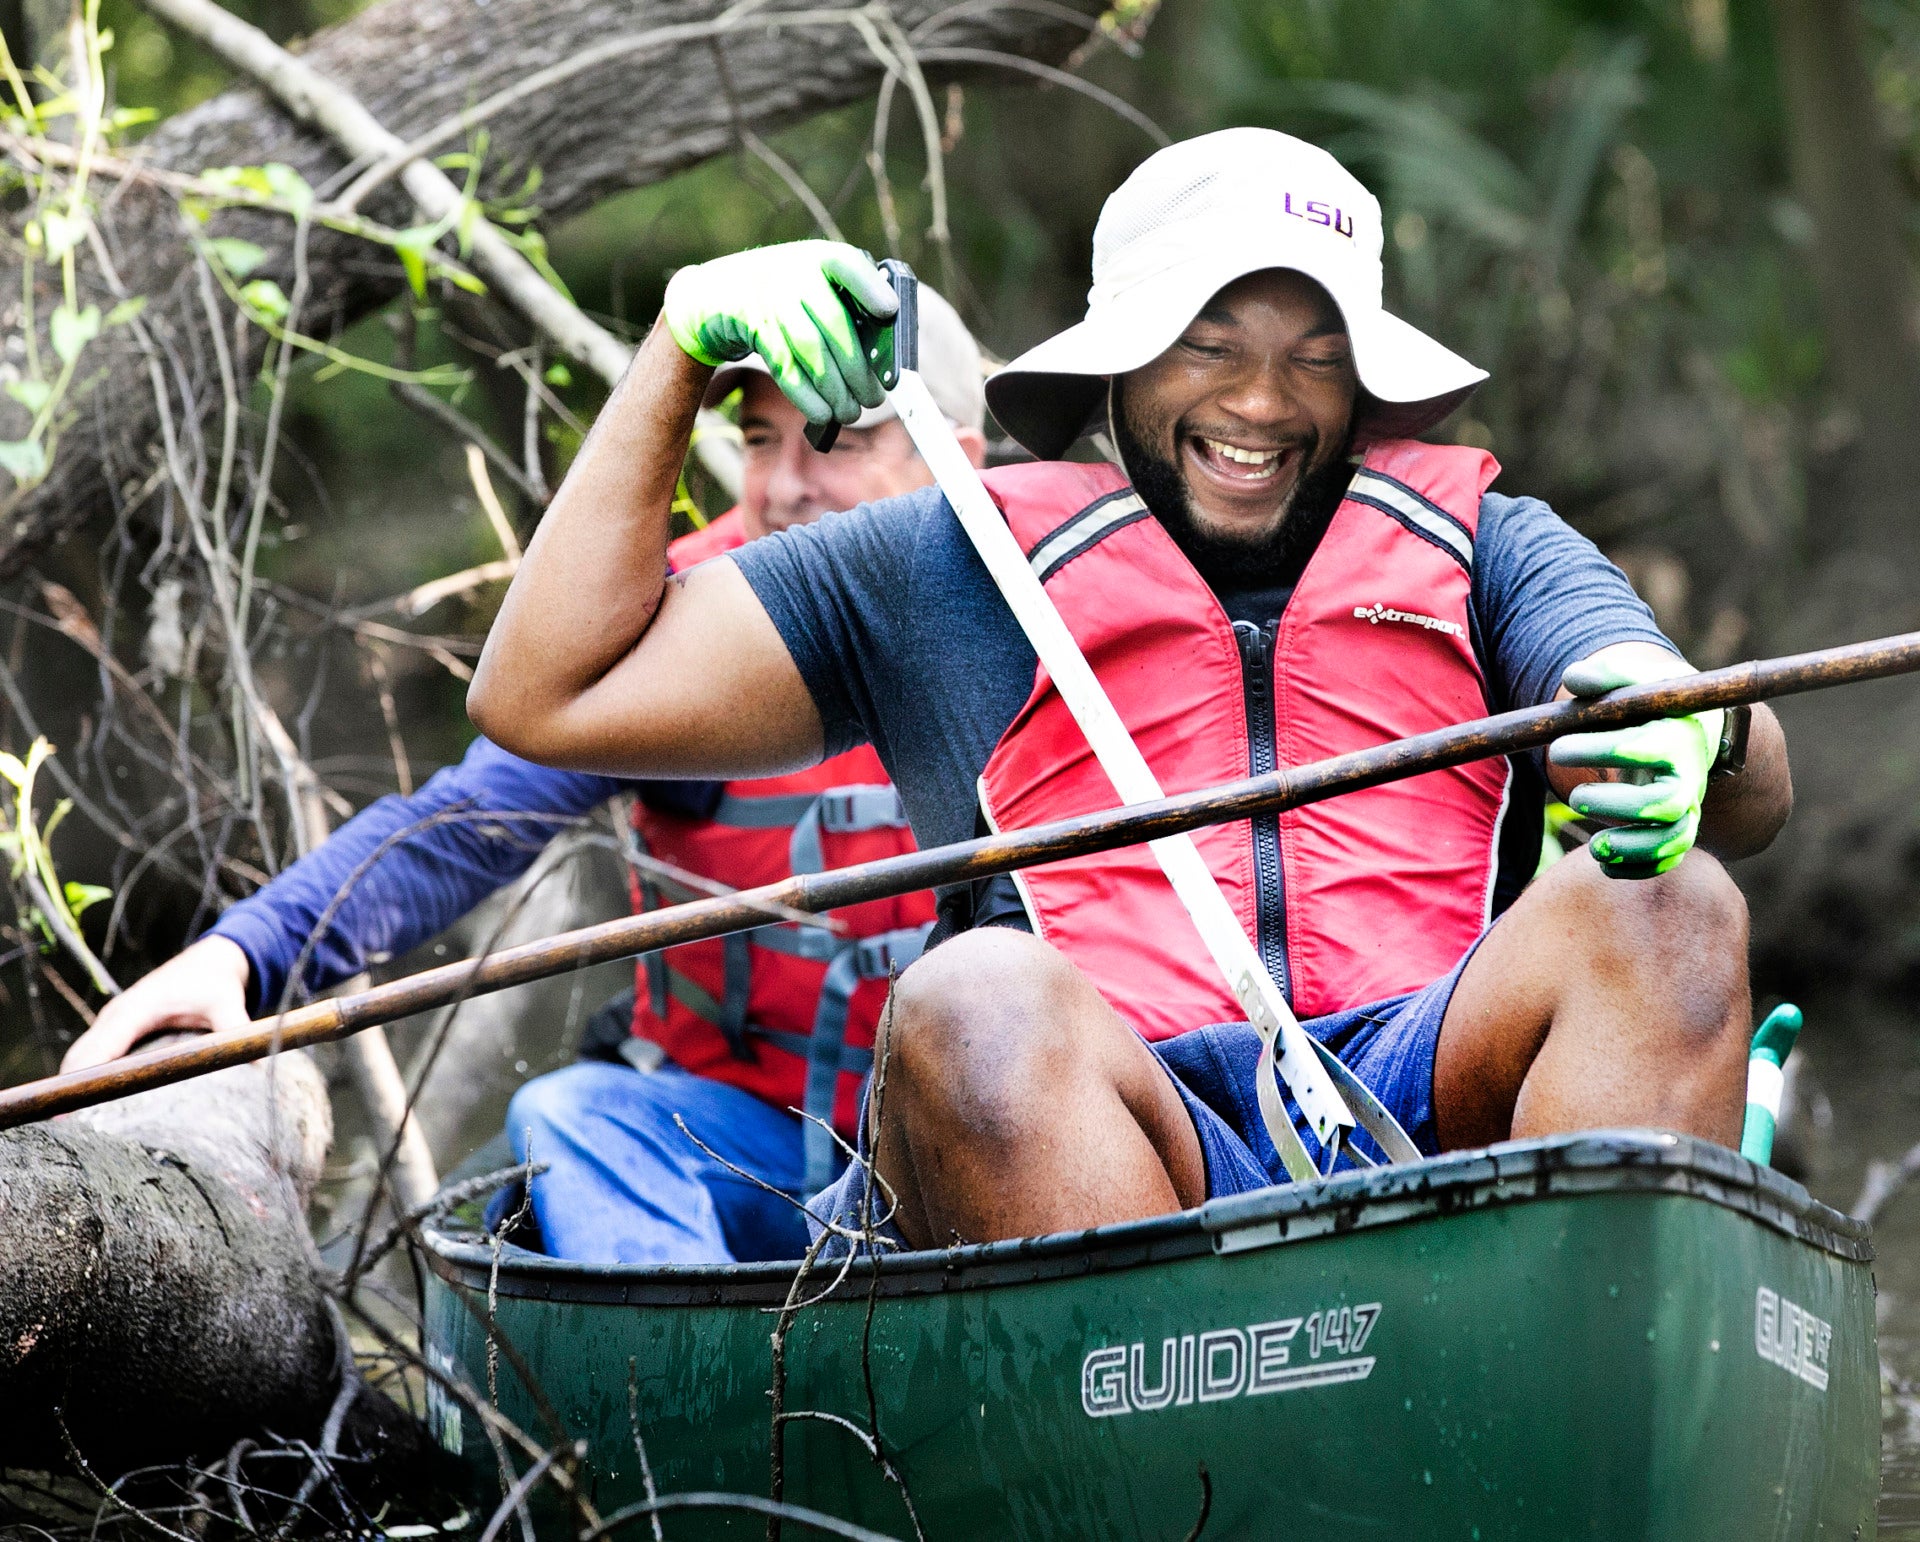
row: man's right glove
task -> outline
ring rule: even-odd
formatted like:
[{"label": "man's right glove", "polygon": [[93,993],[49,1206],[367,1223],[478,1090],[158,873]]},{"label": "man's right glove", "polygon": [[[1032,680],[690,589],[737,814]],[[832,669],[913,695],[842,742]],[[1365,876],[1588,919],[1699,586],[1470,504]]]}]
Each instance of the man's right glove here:
[{"label": "man's right glove", "polygon": [[849,245],[819,239],[748,250],[678,270],[665,289],[664,317],[677,344],[696,361],[712,366],[758,354],[782,392],[814,424],[854,422],[864,407],[879,407],[886,397],[881,375],[890,372],[891,329],[882,334],[880,363],[870,360],[848,309],[848,301],[873,320],[889,322],[898,310],[894,292],[869,255]]},{"label": "man's right glove", "polygon": [[[1589,841],[1588,849],[1609,878],[1642,879],[1664,874],[1677,866],[1695,842],[1711,769],[1719,750],[1724,708],[1622,729],[1566,735],[1552,743],[1548,756],[1554,766],[1625,772],[1630,781],[1587,782],[1573,788],[1566,801],[1582,816],[1618,822]],[[1618,688],[1679,677],[1694,672],[1684,660],[1654,651],[1615,651],[1576,662],[1565,671],[1562,684],[1576,698],[1596,698]]]}]

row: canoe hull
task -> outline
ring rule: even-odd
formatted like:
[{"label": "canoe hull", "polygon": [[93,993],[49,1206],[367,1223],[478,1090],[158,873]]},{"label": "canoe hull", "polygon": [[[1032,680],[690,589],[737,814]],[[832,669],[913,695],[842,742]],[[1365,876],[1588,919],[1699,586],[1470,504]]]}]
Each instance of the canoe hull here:
[{"label": "canoe hull", "polygon": [[[796,1314],[786,1341],[786,1406],[869,1424],[869,1373],[881,1440],[930,1537],[1185,1536],[1201,1511],[1203,1463],[1212,1489],[1207,1536],[1269,1535],[1300,1521],[1340,1537],[1852,1538],[1873,1535],[1880,1430],[1872,1281],[1865,1235],[1788,1183],[1717,1148],[1667,1136],[1629,1134],[1539,1142],[1219,1202],[1189,1214],[1072,1237],[916,1256],[847,1276],[830,1299]],[[533,1431],[542,1427],[511,1360],[540,1380],[570,1434],[588,1439],[592,1499],[603,1513],[641,1496],[630,1407],[661,1489],[768,1493],[772,1313],[792,1271],[590,1270],[520,1254],[502,1258],[497,1282],[501,1409]],[[851,1432],[825,1421],[799,1420],[786,1428],[786,1498],[900,1537],[914,1535],[902,1498]],[[430,1242],[427,1339],[444,1365],[485,1387],[487,1250],[441,1234]],[[440,1402],[441,1425],[497,1496],[497,1468],[471,1413],[459,1420]],[[762,1535],[762,1517],[675,1515],[674,1537]]]}]

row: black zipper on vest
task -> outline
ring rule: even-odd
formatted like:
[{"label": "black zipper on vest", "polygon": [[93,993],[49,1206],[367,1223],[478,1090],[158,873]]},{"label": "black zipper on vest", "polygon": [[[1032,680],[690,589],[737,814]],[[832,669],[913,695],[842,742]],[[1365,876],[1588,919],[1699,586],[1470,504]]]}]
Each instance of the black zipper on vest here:
[{"label": "black zipper on vest", "polygon": [[[1249,746],[1249,776],[1267,775],[1276,769],[1276,734],[1273,661],[1278,621],[1263,627],[1237,620],[1232,624],[1239,649]],[[1284,997],[1292,997],[1286,951],[1286,910],[1278,815],[1270,813],[1251,820],[1257,890],[1257,948],[1270,974]]]}]

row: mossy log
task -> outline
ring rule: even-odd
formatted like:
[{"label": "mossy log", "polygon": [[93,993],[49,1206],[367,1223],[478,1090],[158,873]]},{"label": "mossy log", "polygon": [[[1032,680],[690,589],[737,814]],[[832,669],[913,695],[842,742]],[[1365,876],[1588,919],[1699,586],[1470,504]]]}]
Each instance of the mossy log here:
[{"label": "mossy log", "polygon": [[[341,1386],[341,1346],[305,1225],[304,1208],[331,1146],[331,1119],[323,1080],[304,1053],[291,1054],[0,1135],[0,1466],[62,1469],[70,1465],[69,1440],[98,1475],[118,1475],[140,1464],[219,1456],[243,1436],[318,1439]],[[424,1450],[426,1435],[384,1396],[362,1388],[352,1403],[342,1450],[362,1457]]]}]

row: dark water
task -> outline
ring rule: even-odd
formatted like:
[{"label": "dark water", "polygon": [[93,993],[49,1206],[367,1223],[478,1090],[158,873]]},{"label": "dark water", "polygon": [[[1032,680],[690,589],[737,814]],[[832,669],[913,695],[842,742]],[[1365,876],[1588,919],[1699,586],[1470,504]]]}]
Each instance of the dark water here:
[{"label": "dark water", "polygon": [[[1800,1042],[1806,1065],[1797,1105],[1811,1114],[1804,1122],[1807,1184],[1817,1197],[1845,1211],[1854,1207],[1871,1161],[1895,1161],[1920,1139],[1920,1012],[1900,1003],[1878,1002],[1807,1002],[1807,1025]],[[1883,1385],[1881,1536],[1884,1542],[1920,1542],[1920,1180],[1891,1198],[1875,1221],[1876,1276]]]}]

